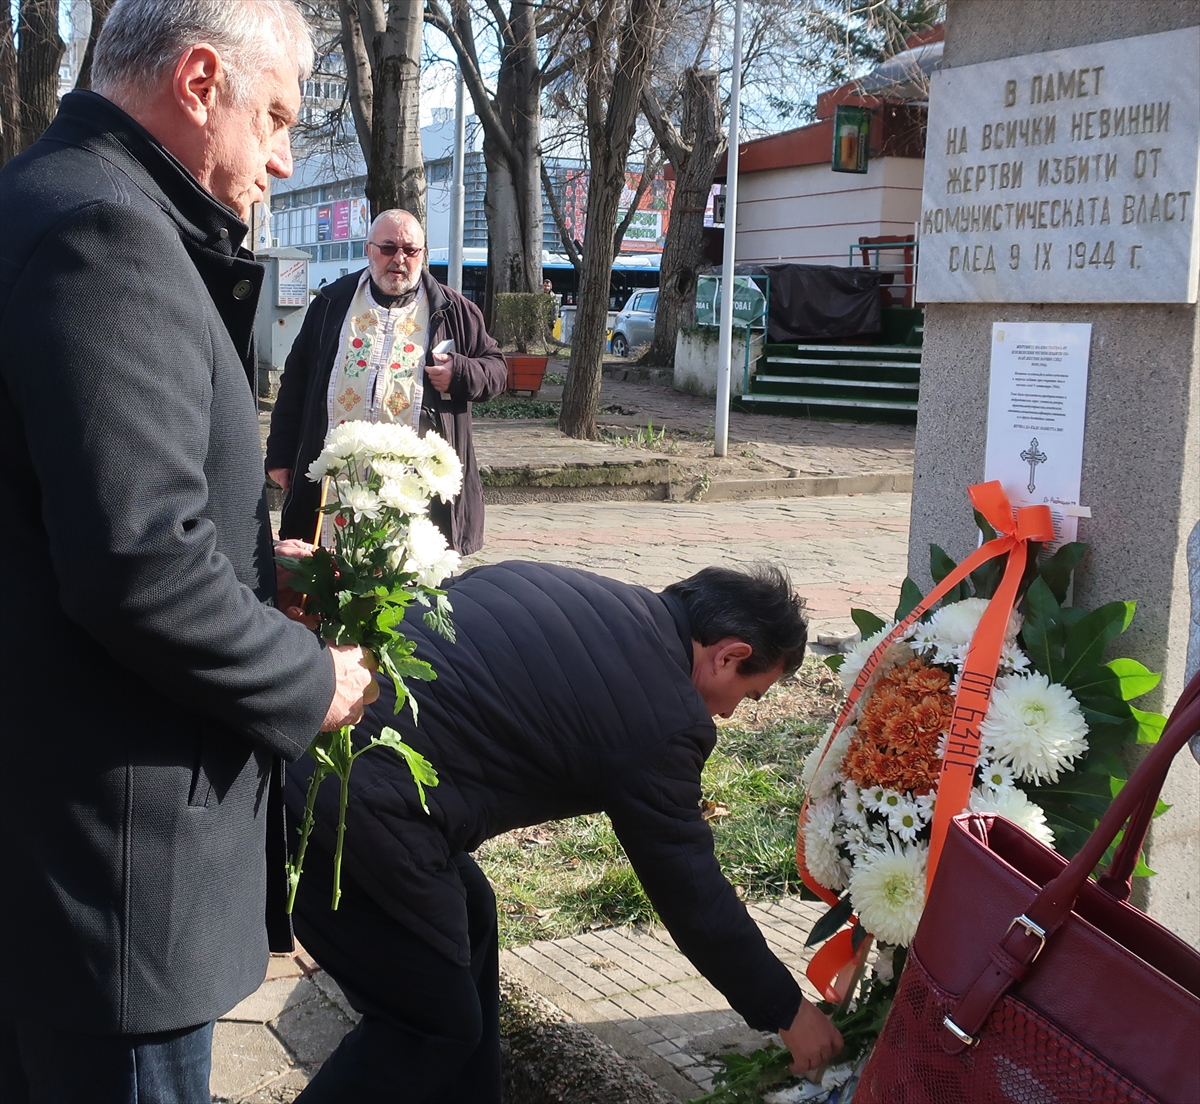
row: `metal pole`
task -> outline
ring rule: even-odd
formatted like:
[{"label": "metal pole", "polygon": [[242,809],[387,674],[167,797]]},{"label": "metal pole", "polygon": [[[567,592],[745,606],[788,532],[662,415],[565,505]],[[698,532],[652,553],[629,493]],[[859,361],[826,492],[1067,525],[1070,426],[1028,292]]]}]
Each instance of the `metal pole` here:
[{"label": "metal pole", "polygon": [[456,76],[455,140],[453,156],[452,197],[449,237],[448,264],[448,286],[457,291],[462,292],[463,243],[465,212],[464,151],[465,141],[464,86],[461,65]]},{"label": "metal pole", "polygon": [[733,281],[736,230],[742,47],[742,0],[736,0],[735,9],[733,60],[728,136],[723,262],[721,284],[721,304],[717,375],[717,403],[715,421],[714,456],[721,457],[727,455],[730,394],[734,288]]}]

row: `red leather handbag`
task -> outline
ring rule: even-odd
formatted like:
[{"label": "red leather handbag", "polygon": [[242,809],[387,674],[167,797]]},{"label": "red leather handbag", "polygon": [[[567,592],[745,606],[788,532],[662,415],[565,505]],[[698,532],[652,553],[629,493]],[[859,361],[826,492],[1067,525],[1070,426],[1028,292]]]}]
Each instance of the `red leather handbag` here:
[{"label": "red leather handbag", "polygon": [[[992,815],[962,814],[953,820],[927,905],[912,944],[891,1012],[857,1087],[854,1104],[1144,1104],[1197,1104],[1200,1100],[1200,953],[1128,903],[1133,868],[1173,756],[1200,727],[1200,677],[1190,680],[1159,741],[1109,808],[1082,851],[1069,863],[1012,823]],[[1108,872],[1095,882],[1088,878],[1126,821],[1129,825]]]}]

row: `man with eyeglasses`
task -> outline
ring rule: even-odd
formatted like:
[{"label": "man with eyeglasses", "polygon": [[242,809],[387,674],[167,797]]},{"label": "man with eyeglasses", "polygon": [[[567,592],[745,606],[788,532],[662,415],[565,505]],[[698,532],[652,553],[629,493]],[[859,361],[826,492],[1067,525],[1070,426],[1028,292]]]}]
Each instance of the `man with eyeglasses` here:
[{"label": "man with eyeglasses", "polygon": [[[432,430],[446,438],[457,451],[464,470],[463,490],[448,504],[434,498],[429,515],[455,550],[466,556],[483,546],[484,504],[472,440],[471,403],[498,396],[506,388],[507,370],[498,345],[487,333],[481,312],[469,300],[434,280],[425,267],[425,235],[416,217],[396,208],[377,215],[366,236],[367,267],[317,290],[285,365],[266,449],[267,474],[287,492],[279,536],[312,542],[317,528],[320,487],[305,477],[331,426],[347,420],[406,423],[423,435]],[[448,341],[454,342],[449,352],[438,349]]]}]

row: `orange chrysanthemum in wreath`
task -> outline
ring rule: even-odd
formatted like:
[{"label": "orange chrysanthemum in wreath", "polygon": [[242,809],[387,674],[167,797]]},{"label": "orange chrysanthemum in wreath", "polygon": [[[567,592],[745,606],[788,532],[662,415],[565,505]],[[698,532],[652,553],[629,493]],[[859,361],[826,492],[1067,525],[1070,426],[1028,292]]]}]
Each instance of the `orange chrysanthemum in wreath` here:
[{"label": "orange chrysanthemum in wreath", "polygon": [[880,786],[893,790],[921,795],[932,791],[936,786],[941,766],[938,750],[940,736],[948,729],[953,709],[953,695],[949,692],[950,675],[917,657],[882,675],[862,709],[862,715],[842,764],[843,773],[863,789]]}]

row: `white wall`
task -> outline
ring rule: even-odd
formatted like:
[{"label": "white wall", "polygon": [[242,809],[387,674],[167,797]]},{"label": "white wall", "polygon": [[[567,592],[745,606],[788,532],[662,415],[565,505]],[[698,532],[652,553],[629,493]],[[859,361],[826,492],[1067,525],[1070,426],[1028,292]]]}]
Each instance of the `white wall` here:
[{"label": "white wall", "polygon": [[[866,174],[833,173],[828,163],[744,174],[739,181],[737,221],[736,261],[789,261],[813,264],[847,265],[849,248],[860,237],[887,234],[911,235],[920,214],[923,159],[887,157],[871,161]],[[861,265],[861,255],[857,255],[854,262]]]}]

